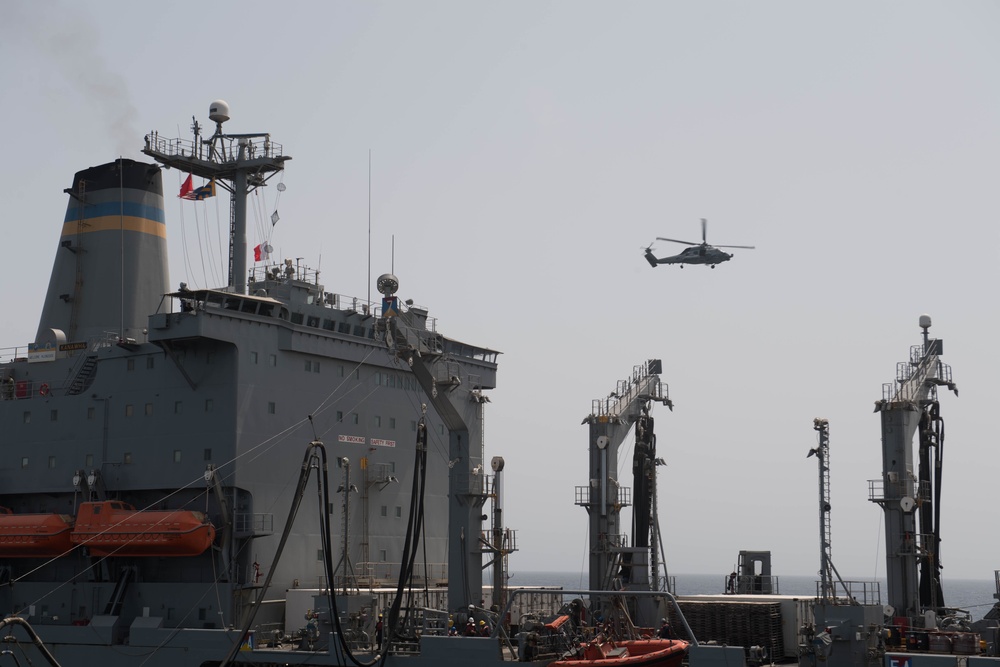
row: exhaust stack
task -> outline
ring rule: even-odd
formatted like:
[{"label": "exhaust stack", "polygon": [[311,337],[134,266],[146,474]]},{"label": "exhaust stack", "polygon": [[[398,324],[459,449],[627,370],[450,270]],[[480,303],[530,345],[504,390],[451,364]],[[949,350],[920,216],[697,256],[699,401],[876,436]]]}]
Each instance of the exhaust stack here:
[{"label": "exhaust stack", "polygon": [[148,316],[156,311],[163,294],[168,291],[167,249],[161,171],[159,166],[125,158],[77,172],[71,189],[65,191],[70,196],[36,337],[36,343],[53,345],[68,341],[85,342],[110,336],[141,341]]}]

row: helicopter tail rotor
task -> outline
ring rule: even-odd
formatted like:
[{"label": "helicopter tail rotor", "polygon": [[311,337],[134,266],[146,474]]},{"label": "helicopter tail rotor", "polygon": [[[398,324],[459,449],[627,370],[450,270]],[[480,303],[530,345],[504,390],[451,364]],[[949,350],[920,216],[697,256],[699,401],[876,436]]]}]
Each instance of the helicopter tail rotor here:
[{"label": "helicopter tail rotor", "polygon": [[651,266],[655,268],[659,263],[652,251],[652,243],[644,248],[644,255],[646,259]]}]

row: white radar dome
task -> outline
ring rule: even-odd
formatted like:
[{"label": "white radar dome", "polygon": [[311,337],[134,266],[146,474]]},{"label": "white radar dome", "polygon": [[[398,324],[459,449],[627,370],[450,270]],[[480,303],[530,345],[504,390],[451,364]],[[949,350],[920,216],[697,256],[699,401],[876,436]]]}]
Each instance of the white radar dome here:
[{"label": "white radar dome", "polygon": [[228,104],[223,100],[216,100],[211,103],[209,116],[210,120],[219,123],[224,123],[230,119],[230,109]]}]

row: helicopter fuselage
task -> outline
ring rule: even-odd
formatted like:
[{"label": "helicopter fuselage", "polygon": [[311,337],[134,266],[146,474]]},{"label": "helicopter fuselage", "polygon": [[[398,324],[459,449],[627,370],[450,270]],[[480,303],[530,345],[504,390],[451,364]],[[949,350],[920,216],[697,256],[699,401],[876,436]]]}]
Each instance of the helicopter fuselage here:
[{"label": "helicopter fuselage", "polygon": [[655,267],[660,264],[680,264],[682,269],[685,264],[698,264],[707,265],[714,269],[716,265],[730,260],[733,255],[723,251],[719,248],[737,248],[754,249],[754,246],[734,245],[728,245],[712,246],[707,243],[707,219],[701,218],[702,239],[701,243],[657,236],[657,240],[683,244],[689,246],[676,255],[661,258],[657,258],[652,251],[652,245],[645,247],[645,257],[651,266]]},{"label": "helicopter fuselage", "polygon": [[660,258],[655,257],[651,251],[647,249],[645,257],[653,268],[659,264],[700,264],[713,266],[731,259],[732,255],[711,246],[696,245],[685,249],[676,255]]}]

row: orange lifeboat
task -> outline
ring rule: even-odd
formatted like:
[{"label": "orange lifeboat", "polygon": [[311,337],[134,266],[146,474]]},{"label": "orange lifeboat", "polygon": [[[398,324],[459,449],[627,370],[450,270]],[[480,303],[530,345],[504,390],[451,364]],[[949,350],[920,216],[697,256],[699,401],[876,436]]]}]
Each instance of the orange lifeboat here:
[{"label": "orange lifeboat", "polygon": [[54,513],[46,514],[13,514],[9,508],[0,507],[0,557],[17,558],[21,557],[48,558],[61,556],[75,548],[70,539],[74,519],[66,515]]},{"label": "orange lifeboat", "polygon": [[215,529],[202,512],[186,510],[163,510],[137,511],[131,506],[120,501],[82,502],[70,538],[73,544],[87,547],[92,556],[142,556],[165,557],[195,556],[205,552],[215,539]]},{"label": "orange lifeboat", "polygon": [[600,636],[590,642],[579,646],[563,655],[559,660],[551,663],[549,667],[681,667],[682,662],[688,651],[689,643],[681,640],[665,639],[650,639],[617,641],[607,640]]}]

